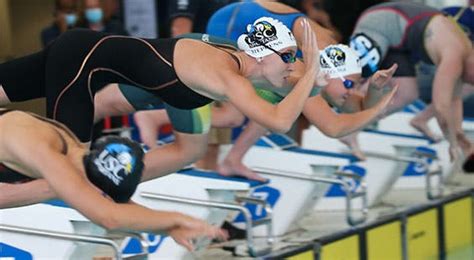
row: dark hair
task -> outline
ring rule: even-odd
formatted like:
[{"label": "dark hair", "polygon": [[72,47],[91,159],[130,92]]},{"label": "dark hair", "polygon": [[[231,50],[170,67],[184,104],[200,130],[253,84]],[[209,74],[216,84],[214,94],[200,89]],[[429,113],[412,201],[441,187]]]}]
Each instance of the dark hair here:
[{"label": "dark hair", "polygon": [[[62,9],[63,7],[64,9],[63,2],[62,0],[55,0],[54,3],[54,12],[58,12],[57,11]],[[72,2],[73,4],[72,8],[77,8],[78,6],[78,2],[77,0],[73,0]]]},{"label": "dark hair", "polygon": [[303,0],[281,0],[277,1],[279,2],[294,8],[303,13],[305,13],[305,9],[304,11],[303,8],[302,4]]},{"label": "dark hair", "polygon": [[474,173],[474,153],[472,153],[466,160],[463,165],[463,170],[468,173]]}]

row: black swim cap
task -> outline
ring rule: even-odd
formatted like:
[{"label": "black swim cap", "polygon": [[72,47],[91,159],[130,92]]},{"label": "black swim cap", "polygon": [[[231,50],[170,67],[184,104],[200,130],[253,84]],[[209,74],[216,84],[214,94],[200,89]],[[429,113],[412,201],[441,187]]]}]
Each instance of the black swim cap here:
[{"label": "black swim cap", "polygon": [[115,136],[107,136],[99,139],[92,145],[91,150],[88,154],[84,156],[83,161],[87,176],[91,182],[114,200],[115,202],[122,203],[128,202],[140,182],[144,166],[143,161],[144,152],[139,144],[129,139]]},{"label": "black swim cap", "polygon": [[465,161],[463,164],[463,170],[467,173],[474,173],[474,153],[472,153]]},{"label": "black swim cap", "polygon": [[379,68],[383,60],[382,53],[378,43],[372,38],[376,35],[373,32],[371,37],[363,33],[358,33],[350,37],[350,46],[359,56],[360,61],[362,68],[362,77],[367,78],[373,75]]}]

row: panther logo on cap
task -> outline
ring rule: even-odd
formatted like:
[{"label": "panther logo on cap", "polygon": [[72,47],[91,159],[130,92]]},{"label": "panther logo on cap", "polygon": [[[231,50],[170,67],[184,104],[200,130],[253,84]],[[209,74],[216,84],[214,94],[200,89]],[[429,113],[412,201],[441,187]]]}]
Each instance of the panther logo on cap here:
[{"label": "panther logo on cap", "polygon": [[[346,56],[345,52],[341,49],[337,47],[331,47],[325,49],[326,54],[329,59],[334,65],[336,67],[345,66]],[[323,68],[332,68],[322,56],[320,58],[320,63]]]},{"label": "panther logo on cap", "polygon": [[132,172],[135,165],[135,158],[132,156],[130,147],[124,144],[117,143],[107,144],[97,158],[94,159],[94,163],[102,174],[103,174],[113,181],[113,183],[118,186],[125,176],[129,175]]},{"label": "panther logo on cap", "polygon": [[266,21],[261,21],[254,25],[249,25],[248,31],[248,35],[245,39],[245,42],[252,48],[259,46],[261,45],[257,43],[257,41],[264,44],[278,39],[276,29],[272,24]]}]

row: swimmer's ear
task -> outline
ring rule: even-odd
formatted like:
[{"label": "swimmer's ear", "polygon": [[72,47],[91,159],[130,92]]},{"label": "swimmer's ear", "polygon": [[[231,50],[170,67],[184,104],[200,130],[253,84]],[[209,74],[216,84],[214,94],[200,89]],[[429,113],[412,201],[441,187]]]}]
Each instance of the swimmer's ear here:
[{"label": "swimmer's ear", "polygon": [[316,84],[320,87],[322,87],[327,86],[330,79],[330,75],[324,72],[320,71],[317,76],[316,80]]}]

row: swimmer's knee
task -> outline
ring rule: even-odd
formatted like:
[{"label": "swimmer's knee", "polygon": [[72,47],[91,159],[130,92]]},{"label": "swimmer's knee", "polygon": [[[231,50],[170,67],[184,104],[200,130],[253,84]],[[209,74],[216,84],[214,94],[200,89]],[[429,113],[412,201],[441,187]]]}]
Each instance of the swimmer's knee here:
[{"label": "swimmer's knee", "polygon": [[191,163],[196,161],[204,156],[207,150],[208,144],[208,134],[184,134],[175,132],[176,139],[174,144],[177,146],[183,159]]},{"label": "swimmer's knee", "polygon": [[241,126],[244,122],[245,121],[245,117],[243,115],[240,115],[233,117],[228,123],[227,127],[232,128]]}]

